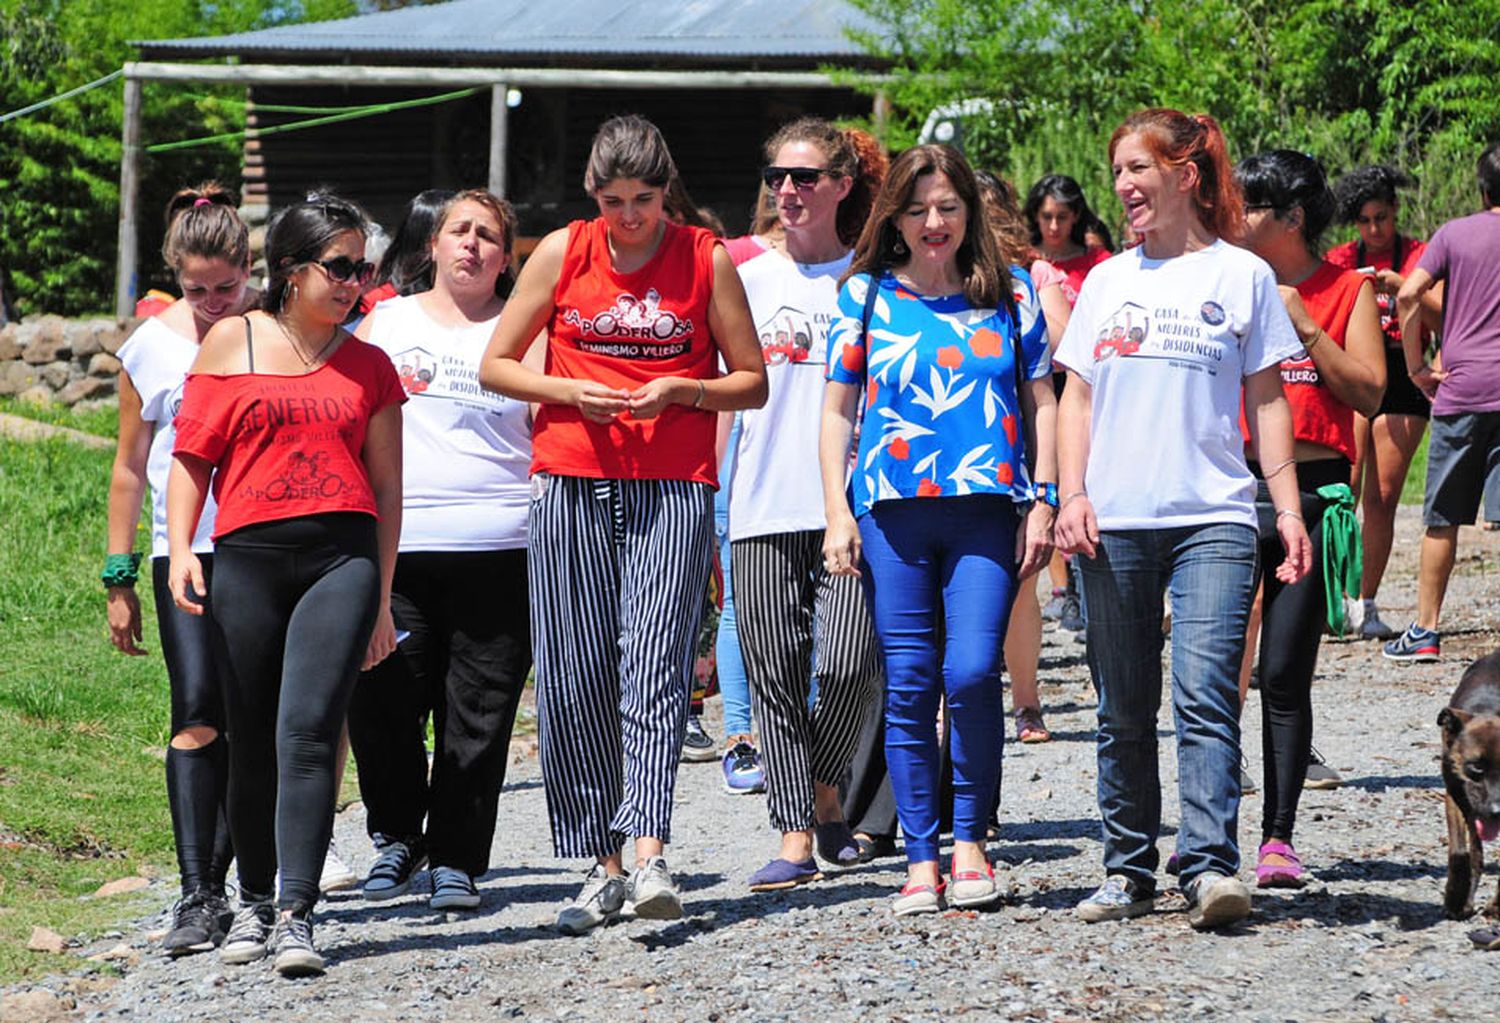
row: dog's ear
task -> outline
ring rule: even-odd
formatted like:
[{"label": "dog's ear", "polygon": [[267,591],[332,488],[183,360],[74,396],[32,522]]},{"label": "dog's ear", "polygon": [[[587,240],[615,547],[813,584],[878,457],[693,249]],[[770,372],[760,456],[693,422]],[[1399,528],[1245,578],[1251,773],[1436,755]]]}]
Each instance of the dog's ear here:
[{"label": "dog's ear", "polygon": [[1443,708],[1436,721],[1448,737],[1455,737],[1464,729],[1473,716],[1470,712],[1450,707]]}]

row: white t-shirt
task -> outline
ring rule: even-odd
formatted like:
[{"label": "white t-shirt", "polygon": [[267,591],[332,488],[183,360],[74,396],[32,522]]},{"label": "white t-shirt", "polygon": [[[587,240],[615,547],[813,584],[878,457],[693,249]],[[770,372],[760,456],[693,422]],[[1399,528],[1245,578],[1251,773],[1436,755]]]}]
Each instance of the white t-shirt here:
[{"label": "white t-shirt", "polygon": [[737,267],[746,290],[767,371],[769,396],[763,408],[744,411],[729,487],[729,537],[733,539],[826,528],[818,453],[818,442],[828,350],[828,332],[838,314],[838,281],[851,262],[852,252],[828,263],[800,264],[777,252],[769,250]]},{"label": "white t-shirt", "polygon": [[420,306],[419,295],[385,299],[375,307],[369,341],[389,354],[409,399],[403,409],[403,506],[400,551],[474,551],[526,547],[531,435],[527,403],[482,390],[477,379],[478,365],[499,317],[457,328],[435,323]]},{"label": "white t-shirt", "polygon": [[1096,266],[1086,280],[1054,359],[1092,385],[1092,425],[1085,485],[1102,530],[1143,529],[1230,522],[1254,526],[1254,480],[1246,466],[1239,420],[1243,378],[1303,351],[1279,294],[1271,267],[1249,251],[1218,241],[1209,247],[1166,260],[1147,259],[1139,246]]},{"label": "white t-shirt", "polygon": [[[142,322],[120,348],[117,355],[142,401],[141,418],[154,427],[147,463],[147,477],[152,499],[152,557],[167,557],[169,552],[166,523],[166,492],[175,438],[175,417],[181,405],[185,378],[199,350],[198,343],[179,334],[155,316]],[[213,496],[208,493],[193,540],[192,551],[206,554],[214,549],[211,539],[216,512]]]}]

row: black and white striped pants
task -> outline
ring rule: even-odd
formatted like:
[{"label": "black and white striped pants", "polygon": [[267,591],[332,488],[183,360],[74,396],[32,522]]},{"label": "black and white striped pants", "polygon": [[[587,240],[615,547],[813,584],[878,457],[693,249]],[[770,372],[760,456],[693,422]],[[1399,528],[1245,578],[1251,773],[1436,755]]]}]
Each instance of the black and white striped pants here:
[{"label": "black and white striped pants", "polygon": [[669,842],[672,802],[691,692],[694,651],[710,569],[713,538],[712,489],[689,481],[593,479],[542,474],[533,477],[528,555],[541,762],[555,854],[568,857],[602,857],[619,852],[626,838],[648,836]]},{"label": "black and white striped pants", "polygon": [[[781,832],[804,830],[814,825],[814,782],[837,787],[851,759],[867,714],[879,695],[881,677],[876,642],[866,600],[857,576],[832,576],[823,569],[822,529],[760,536],[731,541],[732,581],[739,633],[765,765],[770,821]],[[815,670],[819,679],[816,704],[809,710],[810,672]]]}]

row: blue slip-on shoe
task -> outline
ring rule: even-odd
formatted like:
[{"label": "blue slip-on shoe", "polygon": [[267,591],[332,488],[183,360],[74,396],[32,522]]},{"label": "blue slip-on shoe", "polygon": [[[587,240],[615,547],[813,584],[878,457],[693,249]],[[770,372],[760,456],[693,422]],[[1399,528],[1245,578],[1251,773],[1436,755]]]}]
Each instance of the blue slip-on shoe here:
[{"label": "blue slip-on shoe", "polygon": [[779,858],[772,860],[752,874],[748,881],[750,890],[759,892],[785,890],[822,879],[822,874],[813,858],[809,857],[806,861],[795,862]]}]

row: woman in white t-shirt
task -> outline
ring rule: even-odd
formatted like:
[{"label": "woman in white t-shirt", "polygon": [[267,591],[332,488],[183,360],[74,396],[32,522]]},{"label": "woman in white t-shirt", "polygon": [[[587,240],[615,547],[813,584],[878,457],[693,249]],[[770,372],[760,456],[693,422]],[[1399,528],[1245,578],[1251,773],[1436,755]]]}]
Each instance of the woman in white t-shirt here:
[{"label": "woman in white t-shirt", "polygon": [[1274,571],[1287,584],[1300,579],[1310,568],[1311,548],[1300,512],[1290,413],[1281,386],[1279,363],[1303,350],[1265,261],[1221,239],[1238,235],[1244,212],[1220,130],[1211,117],[1155,108],[1130,116],[1109,143],[1116,192],[1142,245],[1100,265],[1086,280],[1055,358],[1069,373],[1059,413],[1059,461],[1063,498],[1056,530],[1059,547],[1081,555],[1089,665],[1098,694],[1098,791],[1104,830],[1105,883],[1078,907],[1087,922],[1138,916],[1153,909],[1160,811],[1156,724],[1160,699],[1163,595],[1170,590],[1172,605],[1172,702],[1176,720],[1181,817],[1177,847],[1190,924],[1199,930],[1229,925],[1249,914],[1250,892],[1240,881],[1236,826],[1240,794],[1237,678],[1256,570],[1255,480],[1246,465],[1239,421],[1241,398],[1272,497],[1286,558]]},{"label": "woman in white t-shirt", "polygon": [[[391,604],[399,639],[398,653],[367,672],[356,687],[348,718],[369,831],[378,853],[363,886],[366,899],[385,900],[403,895],[424,863],[431,861],[431,907],[468,910],[481,902],[473,879],[487,871],[512,726],[531,661],[526,551],[531,437],[528,405],[480,388],[477,367],[508,295],[515,220],[509,205],[483,190],[468,190],[449,199],[430,240],[432,290],[385,300],[361,324],[357,335],[388,353],[409,399],[403,414],[403,516]],[[430,712],[436,742],[429,780],[424,724]]]},{"label": "woman in white t-shirt", "polygon": [[[841,869],[859,863],[859,848],[843,816],[838,788],[879,690],[880,675],[874,633],[858,578],[832,575],[823,565],[824,506],[817,442],[828,354],[828,330],[836,317],[839,280],[850,264],[851,249],[839,232],[847,211],[867,209],[880,181],[865,173],[847,134],[821,119],[805,118],[783,127],[766,143],[763,179],[774,199],[785,242],[739,265],[767,370],[770,396],[764,408],[742,412],[729,491],[729,530],[737,627],[762,744],[771,824],[782,834],[779,854],[748,878],[752,891],[784,890],[822,877],[813,848],[829,868]],[[817,697],[809,708],[810,676],[818,677]]]},{"label": "woman in white t-shirt", "polygon": [[[257,304],[260,294],[249,287],[250,248],[247,228],[236,212],[237,197],[214,181],[178,191],[169,202],[163,254],[184,296],[140,325],[119,350],[119,438],[110,484],[107,557],[103,577],[108,596],[108,618],[113,645],[126,654],[143,656],[141,608],[134,589],[140,558],[133,550],[144,490],[149,483],[152,499],[152,574],[160,640],[171,692],[171,733],[166,760],[167,788],[182,889],[162,946],[172,957],[211,949],[222,941],[230,914],[223,886],[232,854],[224,807],[228,770],[221,691],[225,669],[215,644],[212,612],[191,616],[175,607],[167,584],[166,485],[185,378],[206,332],[221,319],[239,315]],[[214,508],[210,497],[193,540],[206,580],[212,575]]]}]

